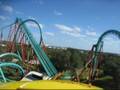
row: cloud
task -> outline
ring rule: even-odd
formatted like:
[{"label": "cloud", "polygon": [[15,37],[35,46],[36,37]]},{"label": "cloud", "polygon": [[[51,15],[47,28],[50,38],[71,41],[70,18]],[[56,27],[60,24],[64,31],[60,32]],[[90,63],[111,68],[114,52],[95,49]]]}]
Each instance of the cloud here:
[{"label": "cloud", "polygon": [[81,35],[80,32],[80,28],[76,26],[70,27],[65,25],[59,24],[55,24],[54,26],[61,31],[61,33],[69,35],[76,37],[85,37],[85,35]]},{"label": "cloud", "polygon": [[0,15],[0,20],[4,20],[3,21],[7,19],[9,17],[1,16]]},{"label": "cloud", "polygon": [[50,36],[54,36],[54,33],[50,32],[45,32],[45,34]]},{"label": "cloud", "polygon": [[64,14],[56,10],[54,10],[54,14],[58,16],[60,16]]},{"label": "cloud", "polygon": [[25,13],[18,11],[16,11],[16,14],[23,15]]},{"label": "cloud", "polygon": [[88,24],[85,34],[89,36],[97,36],[97,34],[94,30],[94,28],[89,25]]},{"label": "cloud", "polygon": [[87,29],[86,34],[86,35],[93,36],[97,36],[97,33],[93,31],[88,31]]},{"label": "cloud", "polygon": [[[35,23],[31,22],[27,23],[28,26],[34,28],[38,28],[38,27]],[[39,24],[41,28],[42,29],[43,29],[44,25],[39,23]]]},{"label": "cloud", "polygon": [[64,34],[70,35],[74,37],[87,37],[84,35],[79,34],[81,33],[77,33],[65,32],[61,32]]},{"label": "cloud", "polygon": [[2,8],[3,10],[9,13],[12,13],[13,11],[13,7],[8,5],[3,5]]},{"label": "cloud", "polygon": [[76,26],[72,27],[67,26],[62,24],[55,24],[55,28],[56,27],[60,30],[64,31],[65,32],[69,32],[76,33],[80,33],[80,28]]}]

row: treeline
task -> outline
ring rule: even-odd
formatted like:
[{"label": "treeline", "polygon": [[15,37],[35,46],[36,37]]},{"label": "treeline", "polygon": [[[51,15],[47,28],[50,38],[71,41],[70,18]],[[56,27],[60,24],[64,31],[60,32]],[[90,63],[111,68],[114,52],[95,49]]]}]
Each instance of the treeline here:
[{"label": "treeline", "polygon": [[84,52],[79,50],[70,48],[62,49],[58,48],[60,49],[54,48],[47,48],[46,51],[45,51],[50,59],[59,71],[61,71],[72,68],[81,68],[84,66],[86,59],[87,53],[85,50]]},{"label": "treeline", "polygon": [[[50,59],[51,61],[59,72],[65,71],[66,70],[79,69],[83,68],[87,60],[88,52],[89,51],[76,49],[70,48],[59,48],[55,47],[49,48],[47,47],[45,51],[45,52]],[[97,82],[94,83],[97,84],[104,88],[105,86],[105,89],[110,90],[111,88],[115,88],[116,90],[116,88],[120,90],[120,55],[107,53],[103,53],[103,57],[102,64],[101,62],[100,68],[102,71],[102,73],[100,77],[105,79],[102,80],[106,82],[99,83]],[[1,44],[0,49],[0,53],[4,53],[6,50],[7,49],[6,46],[2,46],[2,44],[6,44],[4,43]],[[103,78],[107,76],[109,76],[113,79],[109,80],[106,80],[109,78]],[[40,69],[44,71],[43,67],[42,66],[41,64],[40,67],[41,65]],[[33,58],[32,54],[31,56],[30,54],[31,59]],[[21,48],[19,48],[20,50],[18,51],[21,51]],[[27,48],[30,49],[30,47]],[[7,58],[10,59],[10,58],[11,57]],[[31,50],[26,50],[29,51]],[[21,55],[21,52],[20,53]],[[109,87],[106,87],[107,86]]]},{"label": "treeline", "polygon": [[[46,52],[48,56],[53,63],[59,72],[60,71],[72,69],[79,68],[77,69],[83,68],[86,62],[88,54],[88,51],[81,50],[69,48],[64,49],[56,48],[47,48],[45,52]],[[97,83],[101,85],[100,86],[106,89],[120,89],[120,55],[107,53],[103,53],[102,64],[101,62],[100,69],[101,69],[103,73],[101,74],[101,78],[104,78],[105,79],[102,80],[106,82],[99,83]],[[108,78],[107,77],[110,77],[113,78],[107,81]],[[95,84],[97,84],[96,81]],[[107,78],[105,78],[103,77],[105,77]]]}]

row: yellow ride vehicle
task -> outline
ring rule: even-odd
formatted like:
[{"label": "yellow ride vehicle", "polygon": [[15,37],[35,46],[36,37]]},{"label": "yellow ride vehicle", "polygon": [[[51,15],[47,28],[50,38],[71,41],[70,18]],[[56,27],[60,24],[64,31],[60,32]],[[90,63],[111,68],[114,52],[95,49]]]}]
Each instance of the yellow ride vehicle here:
[{"label": "yellow ride vehicle", "polygon": [[49,77],[37,72],[31,71],[33,72],[31,72],[26,75],[25,76],[21,81],[16,81],[12,82],[4,83],[0,85],[0,90],[6,89],[15,90],[33,90],[42,89],[40,90],[47,89],[77,89],[81,90],[79,89],[84,90],[88,89],[93,90],[102,90],[102,88],[101,88],[87,84],[86,84],[75,82],[68,80],[48,80],[52,78],[49,78]]}]

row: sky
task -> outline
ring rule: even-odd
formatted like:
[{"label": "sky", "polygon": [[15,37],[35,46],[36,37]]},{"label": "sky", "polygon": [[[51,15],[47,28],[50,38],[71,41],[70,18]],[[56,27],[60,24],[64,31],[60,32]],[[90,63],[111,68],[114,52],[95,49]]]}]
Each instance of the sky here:
[{"label": "sky", "polygon": [[[108,30],[113,29],[120,31],[120,10],[119,12],[120,6],[120,1],[118,0],[0,0],[0,27],[10,24],[15,21],[16,17],[22,18],[23,20],[30,19],[28,18],[33,19],[37,21],[40,25],[42,29],[43,34],[43,38],[46,45],[55,46],[66,47],[70,47],[80,49],[90,50],[92,47],[92,45],[96,43],[101,34]],[[104,37],[104,44],[103,51],[106,52],[119,53],[120,55],[120,40],[115,36],[111,35]],[[32,33],[38,42],[39,34],[36,26],[34,23],[28,23],[27,26],[31,29],[32,27]]]}]

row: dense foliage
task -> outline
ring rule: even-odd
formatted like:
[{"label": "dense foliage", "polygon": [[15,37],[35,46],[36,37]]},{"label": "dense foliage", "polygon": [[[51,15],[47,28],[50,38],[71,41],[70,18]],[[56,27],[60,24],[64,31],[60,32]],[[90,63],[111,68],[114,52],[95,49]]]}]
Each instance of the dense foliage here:
[{"label": "dense foliage", "polygon": [[[52,62],[55,66],[58,71],[60,72],[68,70],[73,70],[73,72],[80,72],[81,68],[83,68],[87,60],[88,52],[89,51],[76,49],[71,48],[67,48],[53,47],[47,47],[45,51],[48,56]],[[102,71],[102,73],[100,73],[98,79],[93,82],[93,84],[97,85],[98,86],[102,87],[107,90],[116,89],[114,90],[118,89],[120,90],[120,55],[117,54],[105,53],[103,55],[103,60],[101,64],[100,65],[100,71]],[[4,53],[6,51],[6,47],[0,47],[0,53]],[[88,75],[87,71],[86,71],[83,76],[82,79]],[[43,70],[44,70],[41,64],[40,67],[41,65],[40,69]],[[10,58],[10,57],[8,58],[6,57],[8,61]],[[26,49],[30,49],[29,47]],[[30,57],[34,57],[32,56],[30,55]],[[21,48],[19,48],[20,50],[21,51]],[[26,50],[29,51],[31,50]],[[19,53],[21,54],[21,52]]]},{"label": "dense foliage", "polygon": [[[69,48],[64,49],[58,48],[47,48],[46,52],[50,59],[53,63],[57,69],[57,70],[61,71],[69,69],[77,69],[75,68],[80,69],[84,67],[82,66],[84,66],[87,59],[88,51],[75,49]],[[94,84],[102,87],[108,90],[113,89],[120,89],[120,55],[117,54],[105,53],[103,55],[103,60],[100,66],[100,68],[103,72],[100,76],[98,80],[96,80]]]}]

